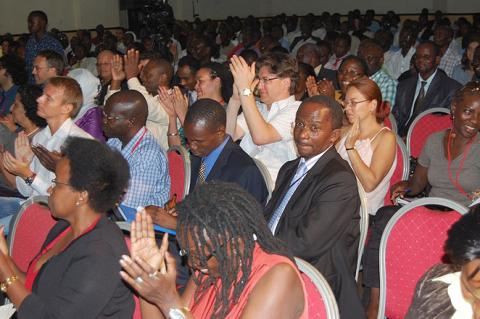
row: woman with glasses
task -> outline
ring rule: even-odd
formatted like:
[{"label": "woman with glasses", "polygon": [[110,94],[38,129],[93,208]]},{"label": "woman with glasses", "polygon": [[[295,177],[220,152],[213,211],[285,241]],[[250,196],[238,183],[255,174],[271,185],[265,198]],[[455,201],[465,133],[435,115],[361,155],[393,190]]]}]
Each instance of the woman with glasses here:
[{"label": "woman with glasses", "polygon": [[121,154],[96,141],[79,138],[70,138],[63,150],[63,156],[56,166],[56,178],[49,189],[49,206],[52,216],[58,221],[50,231],[40,251],[30,263],[26,274],[22,273],[9,255],[5,238],[0,235],[0,289],[11,300],[18,312],[18,318],[32,319],[63,318],[85,319],[90,318],[132,318],[134,307],[132,294],[119,275],[120,267],[118,259],[128,252],[122,233],[118,227],[106,217],[105,212],[111,209],[120,199],[128,185],[129,175],[128,164]]},{"label": "woman with glasses", "polygon": [[[480,155],[480,141],[478,137],[480,126],[480,82],[469,82],[454,94],[451,105],[452,123],[452,128],[431,134],[428,138],[423,149],[412,177],[407,181],[402,181],[392,186],[390,191],[392,200],[406,196],[413,197],[418,195],[425,191],[426,187],[430,185],[428,196],[433,197],[441,197],[455,201],[467,207],[478,198],[480,189],[480,165],[478,159]],[[371,226],[371,236],[365,250],[364,261],[364,281],[366,286],[371,288],[368,318],[376,318],[378,310],[379,290],[379,248],[383,231],[390,219],[401,206],[388,206],[382,208],[378,213]]]},{"label": "woman with glasses", "polygon": [[308,318],[308,313],[305,289],[299,273],[292,259],[281,242],[276,239],[268,229],[260,206],[252,196],[235,184],[220,182],[212,182],[200,185],[177,206],[178,210],[177,238],[183,255],[188,259],[188,264],[193,273],[183,294],[179,295],[175,286],[176,271],[174,258],[166,252],[168,242],[165,237],[160,248],[156,245],[150,217],[145,212],[138,214],[132,226],[132,258],[124,256],[120,262],[123,267],[122,277],[142,296],[142,317],[150,318]]},{"label": "woman with glasses", "polygon": [[396,166],[396,138],[394,133],[384,126],[383,122],[390,110],[389,103],[382,100],[382,96],[379,88],[375,82],[365,77],[348,83],[343,104],[346,117],[351,127],[337,145],[338,152],[350,165],[366,193],[370,216],[374,216],[383,203],[389,187],[390,180]]}]

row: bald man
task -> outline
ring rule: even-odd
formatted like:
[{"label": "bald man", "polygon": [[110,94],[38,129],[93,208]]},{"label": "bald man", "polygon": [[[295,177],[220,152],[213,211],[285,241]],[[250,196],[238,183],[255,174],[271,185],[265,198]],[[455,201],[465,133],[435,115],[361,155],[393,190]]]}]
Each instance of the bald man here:
[{"label": "bald man", "polygon": [[131,177],[129,187],[122,204],[131,208],[144,207],[149,205],[162,206],[169,200],[170,186],[167,161],[163,150],[147,128],[146,125],[148,114],[147,102],[140,92],[133,90],[116,92],[107,99],[103,113],[103,130],[108,139],[107,144],[113,149],[119,150],[129,164]]},{"label": "bald man", "polygon": [[140,59],[138,51],[133,50],[129,50],[123,60],[123,70],[116,72],[115,68],[112,68],[112,80],[109,92],[107,94],[107,99],[112,94],[120,90],[122,81],[126,80],[129,89],[138,91],[143,95],[147,102],[148,108],[148,116],[146,126],[159,143],[163,149],[168,149],[168,141],[167,137],[169,118],[157,96],[158,86],[170,89],[170,83],[173,76],[173,66],[167,61],[160,58],[155,58],[149,59],[148,63],[140,70],[139,65]]}]

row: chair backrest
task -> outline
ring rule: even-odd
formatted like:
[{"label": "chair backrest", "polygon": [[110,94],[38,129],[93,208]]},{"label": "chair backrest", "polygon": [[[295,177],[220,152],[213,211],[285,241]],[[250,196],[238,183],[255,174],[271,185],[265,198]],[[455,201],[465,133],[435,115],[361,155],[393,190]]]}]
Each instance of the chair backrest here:
[{"label": "chair backrest", "polygon": [[369,224],[369,212],[368,201],[366,195],[366,193],[363,188],[360,182],[357,179],[357,185],[360,199],[361,203],[360,212],[360,237],[358,250],[357,265],[355,275],[355,280],[358,280],[358,276],[361,268],[361,263],[363,254],[367,239]]},{"label": "chair backrest", "polygon": [[274,184],[269,172],[265,165],[263,163],[257,159],[253,158],[253,159],[255,163],[259,169],[265,182],[268,192],[267,202],[270,198],[274,187]]},{"label": "chair backrest", "polygon": [[414,158],[418,158],[429,135],[442,130],[451,127],[450,110],[446,108],[432,108],[420,113],[413,121],[407,133],[407,148],[410,156]]},{"label": "chair backrest", "polygon": [[168,149],[167,154],[168,163],[169,167],[169,173],[171,182],[171,186],[170,197],[177,193],[177,201],[181,201],[189,192],[191,173],[190,160],[190,156],[188,151],[182,146],[173,146]]},{"label": "chair backrest", "polygon": [[[383,319],[387,317],[391,319],[397,319],[404,318],[411,303],[416,284],[423,274],[433,265],[442,261],[444,243],[447,237],[447,232],[451,225],[467,212],[467,208],[453,201],[441,198],[430,197],[416,200],[402,207],[391,219],[387,225],[382,236],[380,247],[380,299],[378,319]],[[448,208],[452,211],[445,212],[428,209],[425,205],[440,205]]]},{"label": "chair backrest", "polygon": [[[410,162],[409,159],[409,155],[406,147],[404,143],[401,138],[397,134],[396,138],[397,142],[397,160],[396,167],[390,180],[389,189],[395,184],[403,180],[408,180]],[[384,205],[391,205],[393,204],[390,197],[390,191],[387,191],[384,201]]]},{"label": "chair backrest", "polygon": [[296,257],[295,260],[304,281],[307,293],[309,317],[311,319],[340,319],[339,312],[335,297],[328,283],[321,273],[313,266],[309,263],[301,259]]},{"label": "chair backrest", "polygon": [[390,130],[396,134],[397,134],[398,130],[397,128],[397,124],[395,119],[391,112],[384,120],[384,125],[389,128],[392,129]]},{"label": "chair backrest", "polygon": [[[127,232],[124,234],[124,238],[127,246],[130,252],[131,246],[131,242],[129,234],[130,232],[130,224],[123,222],[117,222],[117,224],[122,231]],[[140,301],[137,295],[134,292],[135,311],[134,309],[133,319],[142,319]]]},{"label": "chair backrest", "polygon": [[47,205],[48,201],[48,197],[44,196],[39,196],[29,199],[23,203],[18,213],[14,218],[13,223],[9,237],[9,251],[12,258],[20,270],[26,272],[30,263],[39,252],[50,230],[56,222],[51,215]]}]

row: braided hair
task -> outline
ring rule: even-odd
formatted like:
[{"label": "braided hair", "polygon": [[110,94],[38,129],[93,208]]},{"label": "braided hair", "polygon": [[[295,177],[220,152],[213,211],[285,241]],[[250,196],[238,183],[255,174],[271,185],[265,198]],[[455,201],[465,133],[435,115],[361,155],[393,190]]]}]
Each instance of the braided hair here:
[{"label": "braided hair", "polygon": [[[254,197],[236,184],[216,181],[198,185],[178,206],[177,238],[182,249],[189,255],[191,250],[187,237],[187,233],[199,248],[196,255],[201,265],[207,267],[209,258],[214,255],[218,263],[218,270],[221,282],[221,289],[217,290],[212,318],[224,318],[233,305],[237,302],[246,285],[252,269],[253,252],[256,242],[266,253],[284,255],[293,260],[281,241],[273,237],[262,214],[261,207]],[[200,287],[195,294],[195,299],[200,299],[203,294],[217,279],[199,272],[192,274],[194,282]],[[210,257],[206,256],[210,252]]]}]

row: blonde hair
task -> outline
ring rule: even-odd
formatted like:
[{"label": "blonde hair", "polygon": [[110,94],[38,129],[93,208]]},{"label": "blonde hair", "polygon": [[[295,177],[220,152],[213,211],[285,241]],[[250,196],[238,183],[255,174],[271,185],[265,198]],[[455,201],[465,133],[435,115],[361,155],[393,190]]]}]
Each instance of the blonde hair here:
[{"label": "blonde hair", "polygon": [[51,85],[57,88],[63,88],[63,101],[62,99],[63,104],[71,104],[73,107],[70,113],[70,117],[72,118],[76,116],[82,105],[83,101],[83,97],[81,88],[77,81],[73,79],[68,77],[59,76],[57,77],[53,77],[46,81],[46,85]]}]

